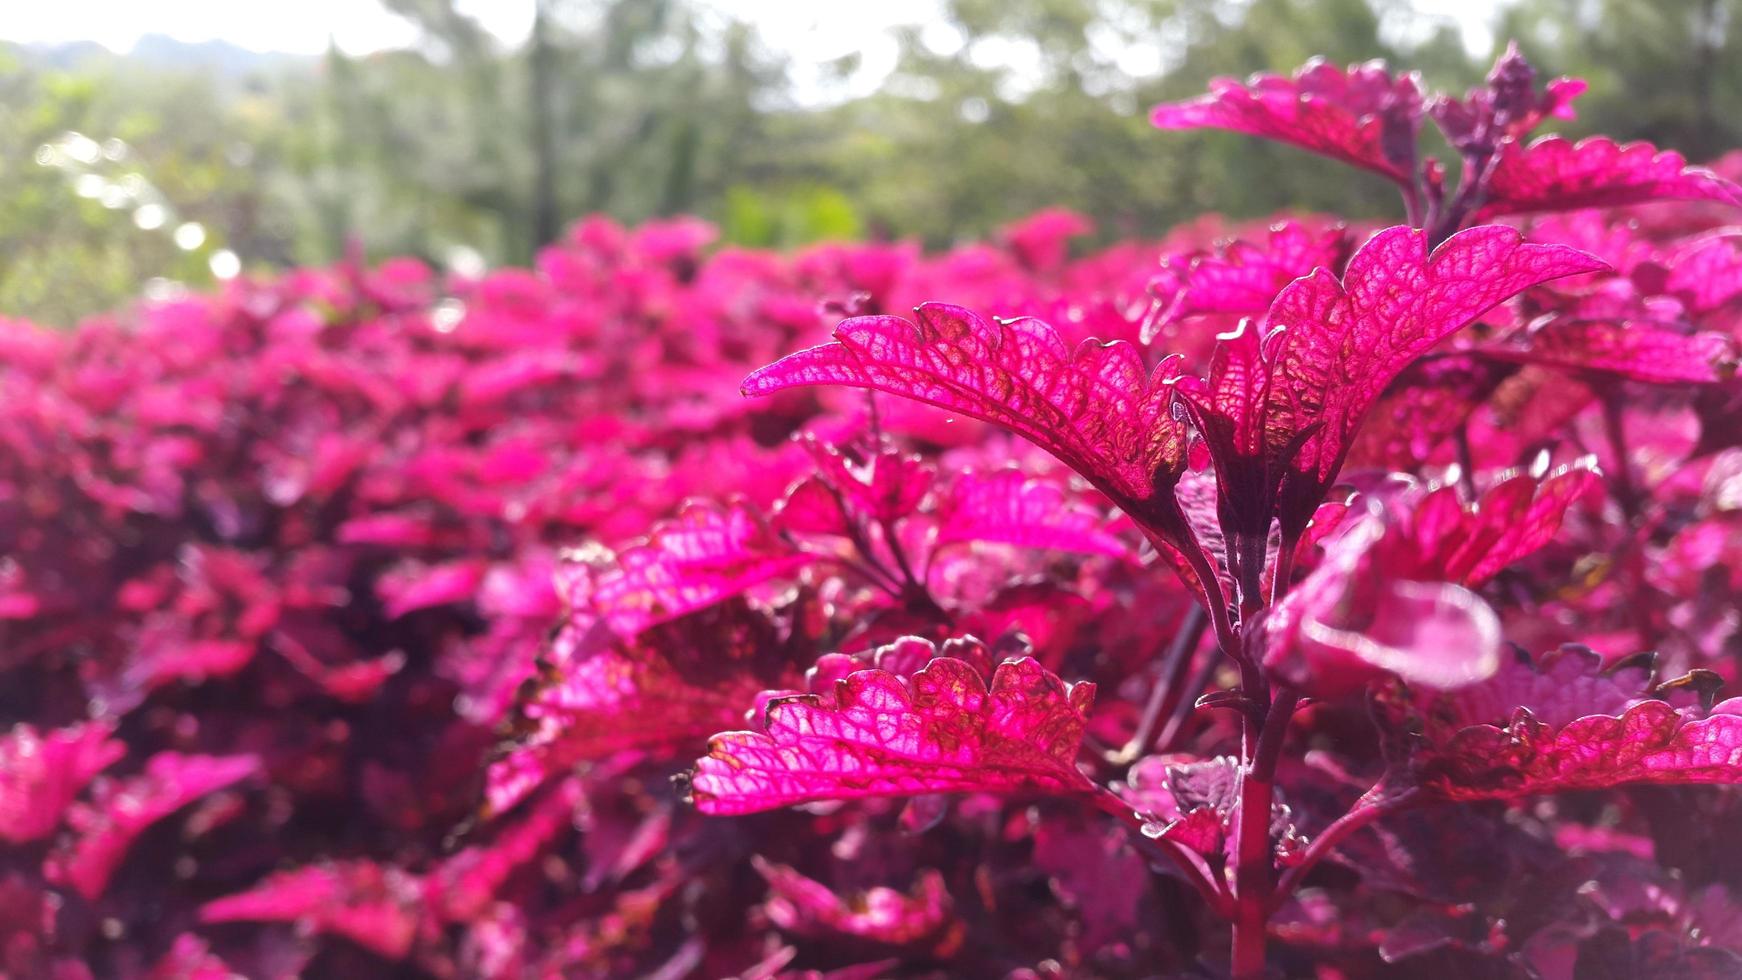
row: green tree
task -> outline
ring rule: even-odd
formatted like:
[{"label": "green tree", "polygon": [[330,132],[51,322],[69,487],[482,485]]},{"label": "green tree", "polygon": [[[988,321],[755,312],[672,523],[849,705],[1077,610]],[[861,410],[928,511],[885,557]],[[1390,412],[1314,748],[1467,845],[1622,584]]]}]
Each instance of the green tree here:
[{"label": "green tree", "polygon": [[1591,87],[1578,104],[1579,120],[1565,128],[1575,133],[1605,133],[1621,139],[1644,139],[1680,150],[1697,160],[1709,159],[1742,144],[1742,0],[1525,0],[1505,12],[1500,36],[1518,38],[1526,53],[1550,71],[1586,77]]}]

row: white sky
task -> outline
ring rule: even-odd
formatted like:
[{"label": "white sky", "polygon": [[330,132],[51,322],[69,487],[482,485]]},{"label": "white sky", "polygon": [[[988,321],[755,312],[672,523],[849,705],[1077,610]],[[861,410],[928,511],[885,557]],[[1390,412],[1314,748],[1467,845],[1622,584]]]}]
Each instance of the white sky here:
[{"label": "white sky", "polygon": [[[119,52],[127,50],[143,34],[158,33],[189,41],[222,39],[253,50],[313,54],[324,51],[330,37],[350,54],[406,45],[416,39],[413,27],[372,0],[252,0],[0,0],[0,38],[22,42],[94,41]],[[849,52],[893,25],[922,21],[938,7],[934,0],[880,0],[876,4],[804,2],[800,0],[712,0],[709,6],[754,22],[771,46],[819,60]],[[524,38],[532,20],[533,0],[460,0],[459,8],[508,41]]]},{"label": "white sky", "polygon": [[[0,0],[0,39],[22,42],[94,41],[117,51],[127,51],[142,34],[161,33],[187,41],[222,39],[252,50],[315,54],[325,50],[330,38],[350,54],[403,46],[415,41],[415,29],[373,0],[67,0]],[[753,23],[769,47],[789,55],[800,70],[855,51],[865,55],[867,73],[874,73],[896,54],[888,30],[895,25],[925,22],[937,11],[937,0],[877,0],[871,3],[822,0],[709,0],[709,6]],[[1418,0],[1412,5],[1420,19],[1460,24],[1468,47],[1485,51],[1491,40],[1490,23],[1499,0]],[[531,23],[533,0],[459,0],[460,8],[510,43],[525,37]]]}]

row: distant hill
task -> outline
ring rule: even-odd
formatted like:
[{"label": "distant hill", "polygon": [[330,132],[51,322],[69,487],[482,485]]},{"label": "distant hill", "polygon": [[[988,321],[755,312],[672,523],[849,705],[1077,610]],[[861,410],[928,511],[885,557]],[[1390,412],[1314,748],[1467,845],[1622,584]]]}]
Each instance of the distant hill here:
[{"label": "distant hill", "polygon": [[128,63],[155,68],[184,69],[232,79],[264,74],[276,74],[309,70],[319,61],[317,57],[281,52],[258,52],[223,40],[185,41],[159,33],[141,36],[128,53],[118,54],[93,41],[18,44],[0,41],[27,64],[60,69],[87,68],[107,62]]}]

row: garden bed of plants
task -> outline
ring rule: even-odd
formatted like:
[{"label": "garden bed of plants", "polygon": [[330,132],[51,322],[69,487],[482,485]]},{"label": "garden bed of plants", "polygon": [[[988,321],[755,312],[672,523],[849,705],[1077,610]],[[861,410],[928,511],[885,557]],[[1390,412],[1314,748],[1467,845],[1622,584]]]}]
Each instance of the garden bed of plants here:
[{"label": "garden bed of plants", "polygon": [[1204,98],[1155,109],[1158,128],[1224,128],[1334,157],[1401,191],[1403,222],[1391,228],[1307,213],[1240,222],[1210,215],[1157,239],[1087,248],[1088,222],[1053,210],[935,255],[904,243],[824,244],[787,255],[717,246],[703,221],[579,222],[531,268],[449,280],[410,260],[291,270],[58,330],[0,318],[0,820],[0,975],[537,977],[1742,976],[1742,699],[1730,700],[1742,650],[1741,156],[1700,168],[1648,145],[1532,135],[1575,109],[1578,81],[1542,81],[1510,51],[1479,91],[1449,97],[1376,63],[1217,83]]}]

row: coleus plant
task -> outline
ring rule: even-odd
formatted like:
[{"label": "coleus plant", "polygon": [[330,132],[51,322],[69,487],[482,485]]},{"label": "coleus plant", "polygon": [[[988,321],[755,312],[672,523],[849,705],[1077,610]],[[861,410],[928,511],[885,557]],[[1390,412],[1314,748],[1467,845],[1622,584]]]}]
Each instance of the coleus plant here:
[{"label": "coleus plant", "polygon": [[[55,330],[0,320],[0,974],[23,976],[365,975],[754,977],[1288,975],[1735,975],[1741,942],[1735,703],[1724,698],[1742,649],[1742,396],[1734,377],[1742,280],[1732,157],[1702,172],[1652,148],[1526,140],[1533,126],[1569,113],[1576,82],[1536,89],[1511,55],[1482,91],[1451,101],[1377,65],[1223,84],[1160,121],[1227,126],[1334,154],[1398,183],[1409,225],[1390,229],[1316,214],[1245,224],[1208,216],[1161,238],[1082,250],[1083,218],[1057,209],[940,253],[909,243],[829,244],[785,254],[717,247],[705,222],[579,223],[531,267],[445,281],[411,260],[293,270]],[[1464,164],[1456,186],[1412,142],[1426,121],[1441,127]],[[834,343],[761,367],[819,340],[844,315]]]},{"label": "coleus plant", "polygon": [[[1165,780],[1134,770],[1132,791],[1109,790],[1080,762],[1095,689],[1066,682],[1029,657],[991,665],[941,651],[917,670],[864,669],[835,678],[813,672],[810,692],[768,698],[753,730],[715,735],[688,784],[697,808],[726,816],[800,803],[951,793],[1073,796],[1114,815],[1233,925],[1229,969],[1238,978],[1265,974],[1269,918],[1348,833],[1400,807],[1652,783],[1742,783],[1742,708],[1680,695],[1713,687],[1717,675],[1694,674],[1652,689],[1623,670],[1597,678],[1602,659],[1585,650],[1505,666],[1500,618],[1472,588],[1545,545],[1594,476],[1584,467],[1541,480],[1517,475],[1464,502],[1455,486],[1412,497],[1369,488],[1322,514],[1368,413],[1406,369],[1503,303],[1557,280],[1613,271],[1601,258],[1562,244],[1532,242],[1516,227],[1479,223],[1506,214],[1684,198],[1742,205],[1742,189],[1646,145],[1523,139],[1545,116],[1565,117],[1583,84],[1560,79],[1539,93],[1529,63],[1509,48],[1482,89],[1462,99],[1423,96],[1414,78],[1371,64],[1344,71],[1318,62],[1290,80],[1261,76],[1248,85],[1219,81],[1204,99],[1155,109],[1161,128],[1222,127],[1295,144],[1381,174],[1401,186],[1411,224],[1377,231],[1344,259],[1345,233],[1278,225],[1268,240],[1169,267],[1163,321],[1206,315],[1241,317],[1217,338],[1201,375],[1176,354],[1153,358],[1125,341],[1070,343],[1038,318],[990,319],[957,305],[922,304],[913,319],[881,314],[842,321],[830,343],[787,356],[745,379],[746,395],[843,384],[910,399],[1006,428],[1052,454],[1112,501],[1196,595],[1236,682],[1198,702],[1239,716],[1238,754],[1168,767]],[[1277,773],[1302,707],[1344,699],[1388,679],[1409,691],[1382,724],[1401,747],[1368,791],[1315,834],[1301,834],[1277,799]],[[1555,340],[1576,350],[1564,361],[1537,345],[1525,361],[1653,380],[1657,363],[1690,364],[1691,380],[1717,380],[1691,364],[1718,362],[1731,339],[1714,337],[1700,354],[1679,334],[1661,351],[1613,312]],[[1425,116],[1462,156],[1459,185],[1448,194],[1439,162],[1418,157],[1415,138]],[[1302,575],[1308,534],[1321,547]]]}]

